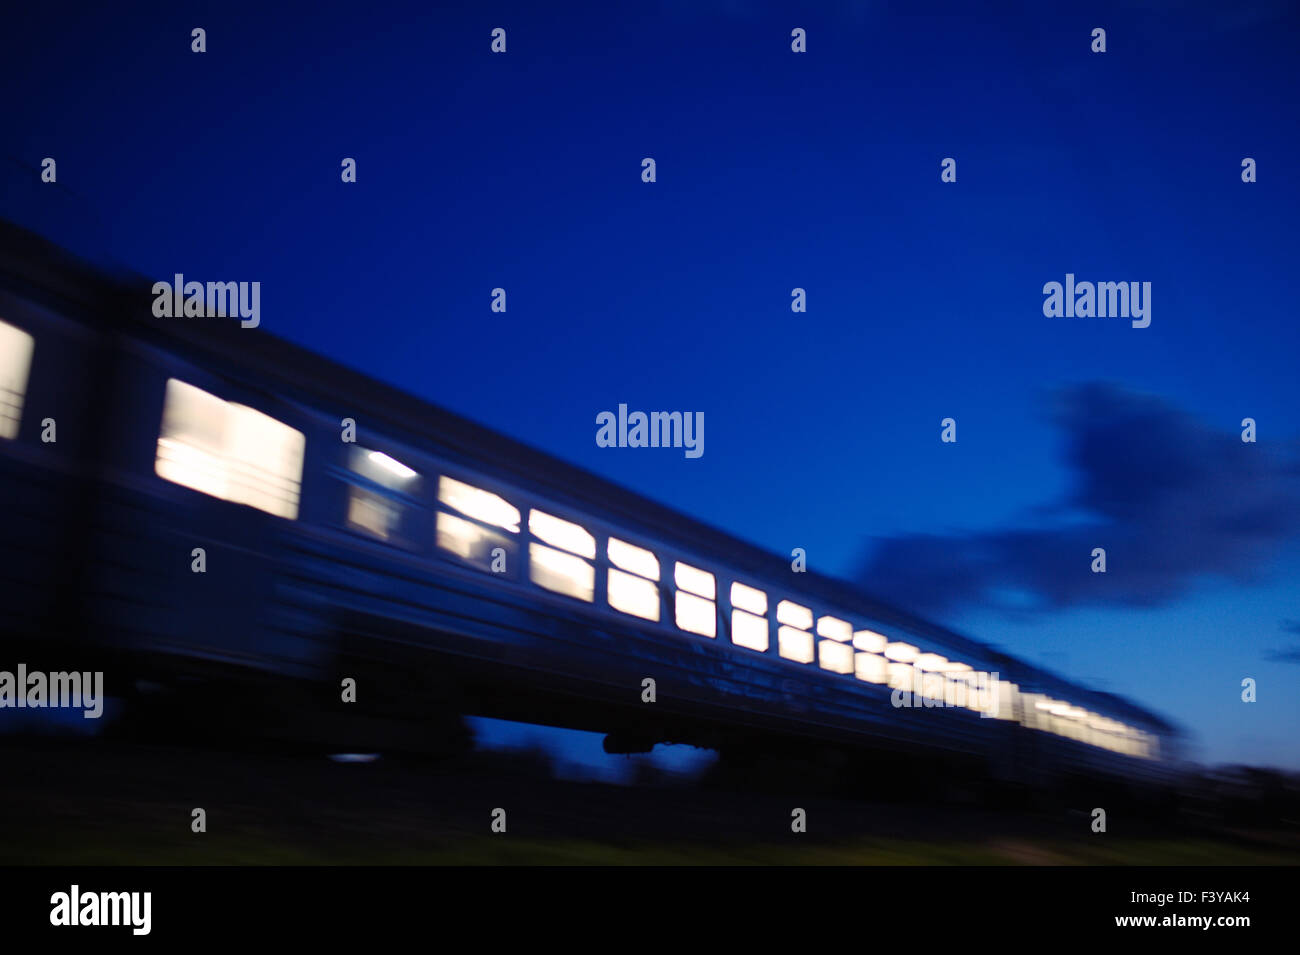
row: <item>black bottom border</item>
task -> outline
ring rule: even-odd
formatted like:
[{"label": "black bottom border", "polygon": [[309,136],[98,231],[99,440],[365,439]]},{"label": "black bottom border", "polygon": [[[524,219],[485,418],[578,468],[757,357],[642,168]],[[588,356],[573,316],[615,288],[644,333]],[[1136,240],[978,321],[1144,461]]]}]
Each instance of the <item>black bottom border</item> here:
[{"label": "black bottom border", "polygon": [[[524,940],[651,927],[681,941],[702,930],[770,943],[769,933],[861,932],[863,941],[884,936],[947,948],[956,943],[1038,936],[1046,940],[1103,935],[1184,939],[1193,933],[1224,942],[1258,930],[1280,931],[1294,915],[1294,867],[1124,867],[673,868],[175,867],[3,868],[0,912],[6,938],[35,937],[94,944],[116,937],[129,943],[277,939],[334,944],[349,938],[374,938],[377,932],[413,933],[416,938],[450,930],[498,943],[514,934]],[[149,934],[137,935],[131,925],[53,925],[57,908],[69,913],[74,884],[83,907],[88,893],[149,892]],[[1119,920],[1154,916],[1154,923],[1136,924]]]}]

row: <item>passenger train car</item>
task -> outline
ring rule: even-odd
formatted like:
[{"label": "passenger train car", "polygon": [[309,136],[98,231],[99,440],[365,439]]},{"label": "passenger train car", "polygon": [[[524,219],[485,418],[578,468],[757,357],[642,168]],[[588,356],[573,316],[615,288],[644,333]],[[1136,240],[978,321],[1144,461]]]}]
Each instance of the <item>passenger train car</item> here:
[{"label": "passenger train car", "polygon": [[[868,768],[892,757],[921,760],[948,773],[989,771],[1004,779],[1042,779],[1068,773],[1157,782],[1173,767],[1178,734],[1164,720],[1117,696],[1088,690],[816,573],[793,573],[787,561],[636,494],[231,318],[155,318],[149,280],[105,275],[19,228],[0,226],[0,479],[7,520],[0,524],[0,620],[13,662],[105,671],[109,694],[134,705],[151,693],[202,702],[223,720],[254,712],[267,732],[319,734],[343,744],[362,725],[399,725],[436,735],[443,715],[466,713],[602,731],[610,751],[643,751],[662,741],[760,753],[829,748]],[[356,703],[341,703],[340,685],[355,679]]]}]

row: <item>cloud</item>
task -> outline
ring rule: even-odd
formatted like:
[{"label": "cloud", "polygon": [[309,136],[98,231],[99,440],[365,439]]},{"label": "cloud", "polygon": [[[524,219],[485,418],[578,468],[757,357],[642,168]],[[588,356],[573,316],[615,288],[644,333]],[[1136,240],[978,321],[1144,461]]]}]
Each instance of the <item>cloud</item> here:
[{"label": "cloud", "polygon": [[[1092,383],[1066,389],[1054,396],[1053,416],[1064,437],[1064,460],[1074,475],[1074,489],[1064,500],[1039,509],[1044,524],[966,534],[901,536],[880,540],[860,574],[864,586],[898,604],[934,613],[976,604],[1017,610],[1048,611],[1086,604],[1149,608],[1173,602],[1201,579],[1214,576],[1244,582],[1258,578],[1284,544],[1300,534],[1300,468],[1293,456],[1262,443],[1243,443],[1237,431],[1219,431],[1157,397],[1136,394],[1108,384]],[[1107,573],[1091,573],[1092,551],[1099,546],[1106,551]]]},{"label": "cloud", "polygon": [[[1300,663],[1300,643],[1281,650],[1268,651],[1265,655],[1265,659],[1271,662]],[[1280,622],[1280,629],[1285,633],[1295,635],[1300,634],[1300,621],[1287,619]]]}]

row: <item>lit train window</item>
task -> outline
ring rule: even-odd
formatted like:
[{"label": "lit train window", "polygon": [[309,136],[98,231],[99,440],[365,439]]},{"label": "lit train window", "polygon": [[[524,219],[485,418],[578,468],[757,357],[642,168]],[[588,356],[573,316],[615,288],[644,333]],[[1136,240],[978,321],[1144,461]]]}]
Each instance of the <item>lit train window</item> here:
[{"label": "lit train window", "polygon": [[226,401],[175,378],[167,382],[163,421],[157,445],[155,472],[162,478],[222,499],[251,506],[277,516],[295,520],[298,514],[305,439],[302,433],[254,409]]},{"label": "lit train window", "polygon": [[947,684],[945,688],[945,701],[949,706],[968,708],[973,696],[972,683],[975,675],[969,670],[958,672],[948,672],[947,677]]},{"label": "lit train window", "polygon": [[968,686],[967,679],[971,668],[968,664],[949,663],[945,673],[944,700],[947,706],[965,707]]},{"label": "lit train window", "polygon": [[968,693],[967,708],[984,713],[990,712],[993,700],[994,682],[990,674],[985,671],[978,671],[972,673],[968,683]]},{"label": "lit train window", "polygon": [[917,682],[918,673],[910,663],[890,662],[888,666],[888,685],[895,689],[912,690]]},{"label": "lit train window", "polygon": [[[1015,683],[999,680],[992,684],[993,691],[993,697],[987,712],[995,718],[1005,720],[1014,720],[1017,708],[1019,686]],[[1076,718],[1083,711],[1075,709],[1071,715],[1071,732],[1074,738],[1081,738],[1081,727]]]},{"label": "lit train window", "polygon": [[1047,697],[1042,694],[1027,695],[1024,699],[1024,725],[1031,729],[1047,731]]},{"label": "lit train window", "polygon": [[1036,715],[1035,719],[1038,727],[1046,732],[1056,733],[1056,711],[1060,704],[1047,696],[1043,696],[1035,703]]},{"label": "lit train window", "polygon": [[364,531],[384,541],[407,546],[409,535],[403,533],[402,523],[405,517],[409,522],[409,507],[403,500],[403,496],[414,495],[418,492],[420,480],[418,472],[383,452],[354,446],[350,449],[349,468],[353,476],[349,477],[349,490],[347,523],[351,528]]},{"label": "lit train window", "polygon": [[1021,693],[1022,704],[1021,723],[1024,727],[1031,729],[1037,729],[1039,711],[1038,706],[1042,699],[1041,694]]},{"label": "lit train window", "polygon": [[[436,518],[436,547],[482,569],[516,578],[518,548],[516,536],[520,530],[520,511],[496,494],[443,475],[439,479],[438,500],[443,507],[457,511],[461,516],[439,509]],[[387,467],[386,462],[377,462],[379,467]]]},{"label": "lit train window", "polygon": [[888,679],[888,662],[884,657],[874,653],[862,652],[857,652],[855,656],[855,675],[860,680],[875,684],[885,684]]},{"label": "lit train window", "polygon": [[783,600],[777,606],[777,619],[779,623],[786,624],[801,630],[812,630],[813,617],[810,609],[787,600]]},{"label": "lit train window", "polygon": [[887,638],[880,634],[866,629],[857,631],[853,635],[853,643],[856,649],[866,652],[876,654],[883,653],[888,642]]},{"label": "lit train window", "polygon": [[817,632],[820,636],[847,643],[852,640],[853,634],[851,625],[846,621],[830,616],[821,616],[817,622]]},{"label": "lit train window", "polygon": [[765,592],[738,582],[733,582],[730,593],[730,598],[733,608],[738,608],[757,615],[764,615],[767,611],[767,596]]},{"label": "lit train window", "polygon": [[761,652],[765,652],[769,644],[767,619],[744,611],[732,609],[732,640],[733,644]]},{"label": "lit train window", "polygon": [[439,482],[439,502],[477,521],[515,533],[519,533],[520,511],[496,494],[461,482],[443,475]]},{"label": "lit train window", "polygon": [[437,547],[481,568],[513,576],[513,560],[517,551],[515,541],[495,530],[439,510],[436,519],[436,541]]},{"label": "lit train window", "polygon": [[564,520],[534,509],[529,512],[529,531],[536,538],[554,546],[586,558],[593,559],[596,554],[595,538],[578,524]]},{"label": "lit train window", "polygon": [[776,616],[779,624],[778,633],[778,653],[784,658],[803,663],[811,663],[814,659],[814,637],[809,631],[813,624],[813,616],[810,609],[784,599],[777,606]]},{"label": "lit train window", "polygon": [[407,493],[415,493],[418,487],[419,472],[381,451],[373,450],[353,446],[351,453],[350,469],[362,476],[386,488]]},{"label": "lit train window", "polygon": [[832,640],[820,640],[819,645],[819,663],[820,667],[837,673],[846,674],[854,672],[854,651],[850,645]]},{"label": "lit train window", "polygon": [[347,517],[347,521],[350,526],[365,531],[385,541],[394,537],[400,524],[401,514],[399,507],[393,502],[379,495],[360,487],[350,487]]},{"label": "lit train window", "polygon": [[1080,721],[1080,725],[1083,741],[1090,745],[1097,746],[1102,739],[1102,735],[1096,726],[1095,719],[1095,715],[1088,711],[1085,711]]},{"label": "lit train window", "polygon": [[678,629],[712,638],[716,637],[717,618],[715,605],[716,587],[714,574],[677,562],[674,569],[674,579],[677,589],[675,600],[675,619]]},{"label": "lit train window", "polygon": [[921,674],[921,691],[924,698],[928,700],[943,701],[946,695],[945,690],[946,678],[943,672],[950,662],[944,657],[934,653],[921,653],[916,658],[913,665]]},{"label": "lit train window", "polygon": [[887,644],[884,650],[884,654],[890,659],[897,662],[910,663],[915,660],[919,652],[917,647],[903,642],[892,642]]},{"label": "lit train window", "polygon": [[29,374],[34,345],[34,338],[24,331],[0,320],[0,438],[12,439],[18,436],[22,410]]},{"label": "lit train window", "polygon": [[607,557],[614,566],[609,568],[607,581],[608,599],[610,606],[619,611],[653,621],[660,620],[659,563],[654,554],[650,551],[611,537],[607,542]]},{"label": "lit train window", "polygon": [[582,558],[595,558],[595,538],[579,525],[533,509],[529,513],[529,529],[533,536],[554,545],[553,547],[534,542],[529,546],[530,574],[532,581],[545,589],[588,602],[594,601],[594,566]]},{"label": "lit train window", "polygon": [[733,644],[765,653],[769,646],[768,621],[764,615],[767,609],[767,596],[765,592],[734,581],[731,588],[732,617],[731,636]]},{"label": "lit train window", "polygon": [[788,626],[783,625],[778,628],[778,649],[781,657],[802,663],[811,663],[814,658],[814,647],[812,633]]},{"label": "lit train window", "polygon": [[607,542],[607,555],[614,565],[624,570],[653,581],[659,581],[660,570],[658,559],[651,551],[611,537]]}]

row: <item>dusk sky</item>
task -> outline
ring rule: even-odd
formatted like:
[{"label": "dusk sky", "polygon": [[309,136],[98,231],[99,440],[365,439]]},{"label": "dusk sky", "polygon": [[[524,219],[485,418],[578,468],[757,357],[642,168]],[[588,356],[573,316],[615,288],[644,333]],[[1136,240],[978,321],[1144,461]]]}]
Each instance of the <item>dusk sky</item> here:
[{"label": "dusk sky", "polygon": [[[1300,767],[1300,340],[1296,224],[1300,216],[1300,17],[1289,3],[1024,4],[1014,17],[900,3],[677,2],[619,5],[496,4],[312,5],[296,16],[235,3],[22,10],[0,35],[5,140],[0,150],[0,214],[96,261],[153,277],[262,282],[262,327],[780,553],[805,547],[809,564],[1075,679],[1127,696],[1189,729],[1203,761]],[[704,451],[598,448],[596,415],[618,408],[704,412]],[[1045,318],[1043,285],[1076,280],[1151,282],[1150,327],[1119,318]],[[1092,547],[1107,548],[1107,575],[1090,572]],[[42,158],[57,159],[57,184],[40,182]],[[207,30],[207,53],[191,53],[192,28]],[[957,443],[939,441],[943,418],[957,420]],[[356,158],[357,183],[340,181],[343,157]],[[939,181],[943,158],[956,158],[957,182]],[[1240,701],[1245,677],[1258,681],[1258,703]],[[507,53],[489,51],[495,27],[507,30]],[[807,313],[790,311],[794,287],[807,290]],[[793,28],[807,30],[807,53],[791,52]],[[1258,442],[1241,442],[1244,417],[1257,421]],[[1256,160],[1258,182],[1242,182],[1242,158]],[[1106,29],[1106,53],[1090,51],[1093,28]],[[489,310],[495,287],[508,294],[506,313]],[[643,158],[656,160],[657,182],[641,181]]]}]

